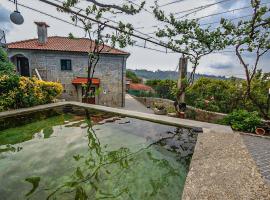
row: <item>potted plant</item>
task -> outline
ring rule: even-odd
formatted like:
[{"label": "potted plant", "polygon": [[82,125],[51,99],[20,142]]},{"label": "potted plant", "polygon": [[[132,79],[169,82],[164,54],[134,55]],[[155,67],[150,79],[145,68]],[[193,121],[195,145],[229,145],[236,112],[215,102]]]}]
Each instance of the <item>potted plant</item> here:
[{"label": "potted plant", "polygon": [[154,109],[153,109],[155,114],[160,115],[166,115],[167,113],[167,111],[164,105],[160,103],[155,103],[154,105]]}]

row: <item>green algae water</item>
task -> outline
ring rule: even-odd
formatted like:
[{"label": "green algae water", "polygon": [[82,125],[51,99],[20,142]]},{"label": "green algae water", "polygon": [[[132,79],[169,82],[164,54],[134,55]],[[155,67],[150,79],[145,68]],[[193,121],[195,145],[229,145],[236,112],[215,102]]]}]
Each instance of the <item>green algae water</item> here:
[{"label": "green algae water", "polygon": [[93,112],[90,117],[68,114],[59,114],[48,117],[42,117],[37,120],[29,120],[25,124],[20,120],[19,126],[8,123],[0,128],[0,199],[39,199],[84,199],[141,200],[175,200],[181,197],[191,158],[198,134],[191,130],[178,128],[130,118],[122,118],[108,114]]}]

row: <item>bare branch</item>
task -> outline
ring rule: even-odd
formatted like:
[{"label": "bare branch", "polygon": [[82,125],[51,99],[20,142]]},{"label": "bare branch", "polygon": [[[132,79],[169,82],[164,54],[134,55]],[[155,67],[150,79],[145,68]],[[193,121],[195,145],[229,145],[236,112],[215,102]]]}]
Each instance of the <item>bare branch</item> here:
[{"label": "bare branch", "polygon": [[95,0],[85,0],[92,3],[102,8],[111,8],[122,12],[130,15],[133,15],[141,11],[142,7],[143,8],[145,4],[145,2],[142,2],[139,8],[137,9],[136,9],[132,6],[129,7],[125,6],[122,7],[115,4],[104,4],[99,2]]}]

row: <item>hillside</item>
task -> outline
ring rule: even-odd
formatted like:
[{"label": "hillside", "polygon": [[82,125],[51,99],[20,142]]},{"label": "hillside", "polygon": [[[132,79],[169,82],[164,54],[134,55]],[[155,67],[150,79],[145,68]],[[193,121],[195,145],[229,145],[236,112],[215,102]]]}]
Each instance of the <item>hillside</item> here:
[{"label": "hillside", "polygon": [[[139,77],[146,79],[159,79],[163,80],[166,79],[177,80],[178,78],[178,72],[174,71],[163,71],[159,70],[155,71],[143,70],[145,69],[139,70],[135,70],[127,69],[133,72]],[[213,78],[216,79],[226,79],[226,77],[224,76],[218,76],[202,74],[195,74],[195,79],[197,79],[201,77]],[[188,77],[190,74],[191,73],[188,73]]]}]

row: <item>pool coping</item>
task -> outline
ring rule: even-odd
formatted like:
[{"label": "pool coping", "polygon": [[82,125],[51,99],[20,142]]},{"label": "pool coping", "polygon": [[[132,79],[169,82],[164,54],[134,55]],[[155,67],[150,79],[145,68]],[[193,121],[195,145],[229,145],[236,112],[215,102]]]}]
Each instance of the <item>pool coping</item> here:
[{"label": "pool coping", "polygon": [[188,200],[219,199],[270,199],[270,189],[265,183],[260,173],[259,172],[255,162],[250,155],[242,140],[242,138],[239,133],[233,132],[231,128],[227,126],[196,121],[144,113],[96,105],[67,101],[37,106],[29,108],[0,112],[0,119],[33,112],[51,109],[59,107],[70,106],[74,106],[118,114],[124,116],[140,119],[163,124],[188,128],[203,128],[203,134],[199,134],[197,142],[190,166],[190,169],[186,181],[182,198],[184,200]]},{"label": "pool coping", "polygon": [[0,112],[0,119],[29,113],[39,111],[46,110],[58,107],[69,106],[75,106],[102,111],[107,112],[113,113],[125,116],[149,121],[168,125],[184,127],[185,128],[199,128],[212,130],[216,130],[219,132],[233,132],[231,128],[228,126],[197,121],[185,119],[176,118],[165,116],[145,113],[134,111],[126,110],[119,108],[115,108],[102,106],[98,105],[88,104],[78,102],[68,101],[64,101],[66,102],[61,102],[55,103],[36,106],[35,107],[25,108]]}]

